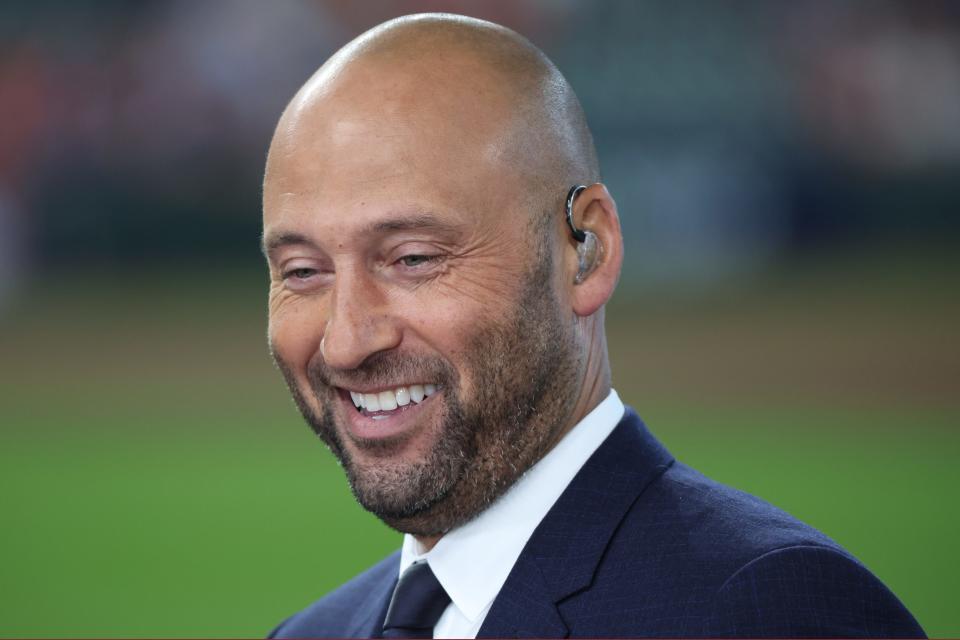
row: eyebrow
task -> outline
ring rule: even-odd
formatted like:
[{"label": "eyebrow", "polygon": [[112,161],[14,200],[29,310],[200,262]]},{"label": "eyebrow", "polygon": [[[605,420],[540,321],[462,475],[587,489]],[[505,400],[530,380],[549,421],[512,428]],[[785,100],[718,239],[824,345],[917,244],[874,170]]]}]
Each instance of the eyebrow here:
[{"label": "eyebrow", "polygon": [[[448,234],[454,233],[459,229],[458,225],[445,221],[435,214],[428,212],[416,212],[409,214],[392,217],[371,223],[360,230],[360,234],[382,234],[402,231],[425,230]],[[261,239],[261,250],[266,258],[278,248],[293,245],[301,245],[315,248],[319,248],[316,242],[304,234],[293,232],[278,231],[264,234]]]},{"label": "eyebrow", "polygon": [[270,253],[283,246],[298,245],[303,245],[316,247],[316,243],[311,240],[306,236],[302,234],[290,232],[280,232],[276,233],[264,234],[261,238],[261,250],[265,257],[269,258]]},{"label": "eyebrow", "polygon": [[368,233],[380,233],[416,230],[428,230],[448,233],[457,230],[458,226],[442,219],[433,213],[421,211],[377,221],[364,228],[361,232]]}]

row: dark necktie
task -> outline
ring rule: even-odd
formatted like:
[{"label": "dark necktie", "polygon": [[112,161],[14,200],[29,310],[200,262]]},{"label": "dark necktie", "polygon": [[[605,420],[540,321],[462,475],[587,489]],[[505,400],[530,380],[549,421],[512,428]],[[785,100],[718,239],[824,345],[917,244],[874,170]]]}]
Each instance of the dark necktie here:
[{"label": "dark necktie", "polygon": [[432,638],[434,627],[451,600],[425,561],[410,566],[402,575],[394,591],[384,622],[382,637],[387,638]]}]

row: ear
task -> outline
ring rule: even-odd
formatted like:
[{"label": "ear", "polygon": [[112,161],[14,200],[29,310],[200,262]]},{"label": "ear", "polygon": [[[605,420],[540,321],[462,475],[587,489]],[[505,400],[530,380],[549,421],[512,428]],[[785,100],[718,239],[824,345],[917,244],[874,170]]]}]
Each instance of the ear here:
[{"label": "ear", "polygon": [[579,193],[573,206],[573,219],[576,227],[585,231],[591,231],[596,235],[601,247],[594,268],[575,284],[579,261],[577,250],[580,243],[567,230],[564,254],[564,267],[567,292],[574,311],[580,318],[592,315],[608,301],[614,292],[621,270],[623,255],[623,244],[616,203],[604,184],[595,183]]}]

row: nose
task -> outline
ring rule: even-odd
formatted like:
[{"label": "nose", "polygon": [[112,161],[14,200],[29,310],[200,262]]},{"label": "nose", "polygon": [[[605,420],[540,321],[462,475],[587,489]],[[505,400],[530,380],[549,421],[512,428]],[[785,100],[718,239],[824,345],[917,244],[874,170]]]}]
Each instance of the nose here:
[{"label": "nose", "polygon": [[402,335],[400,328],[389,307],[388,299],[372,280],[360,274],[338,273],[331,294],[329,315],[320,346],[322,355],[328,366],[338,369],[354,369],[373,354],[399,346]]}]

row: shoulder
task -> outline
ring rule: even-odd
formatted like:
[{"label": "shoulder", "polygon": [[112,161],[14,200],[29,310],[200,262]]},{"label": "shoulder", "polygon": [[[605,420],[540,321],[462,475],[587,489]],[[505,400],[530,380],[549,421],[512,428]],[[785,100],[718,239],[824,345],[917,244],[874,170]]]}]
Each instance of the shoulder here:
[{"label": "shoulder", "polygon": [[731,636],[752,636],[797,635],[807,637],[922,637],[924,633],[912,616],[892,593],[855,558],[839,550],[817,546],[791,546],[770,551],[743,566],[724,582],[714,598],[708,627],[712,635]]},{"label": "shoulder", "polygon": [[708,553],[712,558],[723,557],[732,567],[776,548],[794,545],[820,546],[842,551],[841,546],[826,535],[760,498],[717,482],[681,463],[675,463],[654,483],[634,506],[634,511],[657,512],[669,527],[679,527],[689,532],[691,548]]},{"label": "shoulder", "polygon": [[369,633],[350,634],[352,630],[360,631],[367,620],[372,625],[381,605],[385,605],[396,581],[399,567],[399,550],[281,623],[270,633],[269,638],[324,637],[347,637],[351,635],[369,635]]},{"label": "shoulder", "polygon": [[611,539],[603,565],[630,567],[641,562],[644,583],[676,586],[682,592],[700,591],[703,596],[718,589],[741,568],[770,551],[793,546],[817,547],[845,553],[839,545],[825,535],[765,501],[712,480],[681,463],[674,463],[642,492],[630,508]]},{"label": "shoulder", "polygon": [[676,634],[678,627],[694,635],[731,636],[920,636],[924,633],[897,598],[853,556],[824,534],[761,499],[713,481],[685,465],[676,462],[641,493],[614,534],[593,583],[617,591],[625,588],[643,601],[629,606],[641,620],[664,620],[664,627],[650,630],[655,634]]}]

